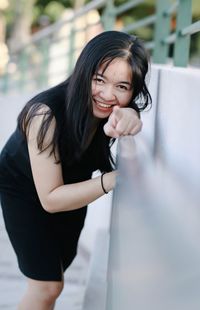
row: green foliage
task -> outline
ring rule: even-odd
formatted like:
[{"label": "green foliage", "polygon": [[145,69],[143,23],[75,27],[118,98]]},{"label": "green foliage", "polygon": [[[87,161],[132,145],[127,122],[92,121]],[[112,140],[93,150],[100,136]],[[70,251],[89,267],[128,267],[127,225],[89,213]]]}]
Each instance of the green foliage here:
[{"label": "green foliage", "polygon": [[[129,2],[126,0],[115,0],[114,3],[116,6]],[[147,0],[143,2],[145,3],[143,4],[151,5],[155,5],[155,4],[157,0]]]},{"label": "green foliage", "polygon": [[49,18],[49,22],[51,23],[54,22],[59,19],[60,16],[63,10],[68,7],[71,7],[71,1],[69,0],[52,1],[46,0],[36,0],[33,13],[33,25],[39,25],[41,16],[46,16]]},{"label": "green foliage", "polygon": [[41,14],[41,8],[38,6],[34,6],[33,11],[33,25],[37,24],[38,21]]},{"label": "green foliage", "polygon": [[13,20],[13,12],[11,10],[7,10],[4,14],[6,21],[6,36],[9,36],[11,31],[11,28]]},{"label": "green foliage", "polygon": [[[126,26],[133,23],[138,21],[155,13],[155,6],[150,3],[154,1],[149,0],[151,1],[145,1],[145,3],[141,4],[136,7],[131,9],[123,14],[119,17],[123,22],[124,26]],[[140,37],[145,40],[151,40],[153,35],[153,29],[152,25],[150,25],[146,27],[139,28],[132,32],[134,34]],[[117,0],[123,2],[125,1],[123,0]]]},{"label": "green foliage", "polygon": [[72,7],[72,5],[71,0],[61,0],[57,1],[41,0],[37,0],[36,2],[36,6],[39,6],[42,10],[46,9],[44,8],[52,3],[50,2],[57,2],[57,3],[62,5],[64,7]]},{"label": "green foliage", "polygon": [[59,2],[56,1],[52,1],[48,4],[47,5],[44,10],[44,14],[48,16],[51,22],[56,22],[54,21],[58,20],[65,8],[64,5]]}]

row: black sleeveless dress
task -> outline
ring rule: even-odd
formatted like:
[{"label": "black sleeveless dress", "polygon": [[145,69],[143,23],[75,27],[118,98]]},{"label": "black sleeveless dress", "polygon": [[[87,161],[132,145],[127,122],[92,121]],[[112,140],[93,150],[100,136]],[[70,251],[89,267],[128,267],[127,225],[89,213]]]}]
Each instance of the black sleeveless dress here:
[{"label": "black sleeveless dress", "polygon": [[[30,278],[45,281],[60,281],[62,278],[62,273],[70,265],[76,254],[78,240],[83,227],[86,214],[87,206],[76,210],[51,214],[45,211],[41,204],[36,191],[32,175],[26,139],[18,127],[8,140],[1,153],[0,158],[0,188],[1,204],[7,232],[17,256],[19,267],[23,274]],[[61,162],[62,166],[63,179],[65,184],[78,182],[90,179],[93,171],[99,168],[95,136],[93,141],[85,153],[82,159],[71,167],[67,166],[65,162]],[[56,119],[57,125],[61,122],[63,113],[65,96],[64,86],[61,86],[59,98],[54,98],[53,91],[49,96],[49,102],[45,102],[52,111]]]}]

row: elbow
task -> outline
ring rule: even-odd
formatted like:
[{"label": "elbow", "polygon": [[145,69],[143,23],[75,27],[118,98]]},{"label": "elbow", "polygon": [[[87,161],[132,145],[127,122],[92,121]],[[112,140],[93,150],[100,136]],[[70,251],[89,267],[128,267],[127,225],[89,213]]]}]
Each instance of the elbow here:
[{"label": "elbow", "polygon": [[55,214],[53,213],[59,212],[51,208],[47,207],[43,207],[46,212],[50,214]]},{"label": "elbow", "polygon": [[43,209],[47,212],[47,213],[52,214],[56,213],[56,210],[49,205],[45,204],[42,204]]},{"label": "elbow", "polygon": [[43,208],[46,212],[50,214],[53,214],[59,211],[55,208],[55,203],[54,203],[49,199],[45,199],[47,200],[41,201],[41,204]]},{"label": "elbow", "polygon": [[53,191],[49,193],[44,197],[41,198],[44,198],[40,200],[42,206],[44,210],[50,214],[52,214],[65,211],[69,211],[73,209],[77,209],[77,206],[70,200],[63,202],[61,198],[56,191]]}]

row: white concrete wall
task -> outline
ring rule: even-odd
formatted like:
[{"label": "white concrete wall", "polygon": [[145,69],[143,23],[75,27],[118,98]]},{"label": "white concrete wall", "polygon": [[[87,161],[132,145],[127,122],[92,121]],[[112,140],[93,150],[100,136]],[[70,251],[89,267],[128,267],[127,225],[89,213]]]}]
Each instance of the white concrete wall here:
[{"label": "white concrete wall", "polygon": [[142,113],[143,124],[144,122],[142,137],[145,138],[153,150],[155,155],[161,160],[175,173],[186,181],[188,185],[195,186],[200,179],[200,167],[199,163],[200,153],[200,144],[199,140],[200,124],[199,120],[200,112],[200,69],[176,68],[164,66],[153,66],[150,87],[153,99],[153,108],[148,112]]},{"label": "white concrete wall", "polygon": [[120,175],[114,192],[112,212],[108,271],[107,310],[121,310],[125,309],[150,310],[158,309],[167,310],[196,310],[200,308],[199,294],[200,288],[200,214],[199,207],[200,195],[199,191],[200,171],[199,159],[200,155],[200,145],[199,138],[200,124],[199,120],[200,110],[200,93],[199,88],[200,70],[175,68],[163,66],[153,66],[150,87],[153,99],[153,105],[151,111],[142,113],[143,131],[134,138],[128,137],[120,139],[118,157]]}]

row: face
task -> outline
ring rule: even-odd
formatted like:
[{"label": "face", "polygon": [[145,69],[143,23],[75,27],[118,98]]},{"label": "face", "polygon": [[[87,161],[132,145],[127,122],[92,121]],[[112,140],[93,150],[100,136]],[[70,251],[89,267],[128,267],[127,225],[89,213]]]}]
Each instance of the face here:
[{"label": "face", "polygon": [[115,58],[104,71],[105,64],[101,65],[97,73],[92,80],[92,95],[93,115],[97,118],[107,118],[112,112],[114,106],[125,107],[129,104],[133,94],[132,83],[132,71],[130,66],[125,59],[119,58]]}]

